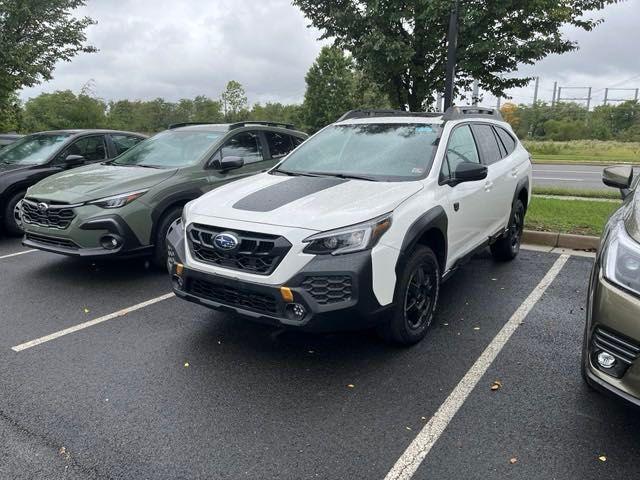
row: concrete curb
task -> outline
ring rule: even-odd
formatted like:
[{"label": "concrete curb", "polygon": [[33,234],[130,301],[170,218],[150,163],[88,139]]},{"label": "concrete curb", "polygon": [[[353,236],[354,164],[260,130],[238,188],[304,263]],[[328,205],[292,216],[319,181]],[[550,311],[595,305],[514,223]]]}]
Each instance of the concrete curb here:
[{"label": "concrete curb", "polygon": [[555,232],[547,232],[524,230],[522,240],[524,243],[548,246],[554,248],[564,248],[578,250],[597,250],[600,243],[600,238],[593,236],[566,234]]}]

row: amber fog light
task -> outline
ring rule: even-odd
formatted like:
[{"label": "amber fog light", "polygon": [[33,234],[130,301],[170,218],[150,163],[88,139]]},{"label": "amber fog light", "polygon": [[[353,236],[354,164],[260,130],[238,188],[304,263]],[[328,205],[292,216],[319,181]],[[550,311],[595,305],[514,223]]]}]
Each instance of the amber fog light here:
[{"label": "amber fog light", "polygon": [[597,361],[600,367],[604,368],[605,369],[609,369],[613,367],[616,363],[616,361],[615,357],[607,352],[603,351],[597,355]]}]

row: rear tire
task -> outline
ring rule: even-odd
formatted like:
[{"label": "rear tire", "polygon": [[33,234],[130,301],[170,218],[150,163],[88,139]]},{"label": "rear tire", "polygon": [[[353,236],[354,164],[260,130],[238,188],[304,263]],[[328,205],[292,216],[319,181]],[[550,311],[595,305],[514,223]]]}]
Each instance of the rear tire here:
[{"label": "rear tire", "polygon": [[182,207],[177,207],[170,210],[162,216],[156,230],[155,244],[152,262],[155,267],[159,269],[167,269],[167,241],[166,239],[168,231],[172,223],[180,217],[182,213]]},{"label": "rear tire", "polygon": [[510,261],[516,258],[519,253],[524,225],[525,209],[522,201],[518,199],[515,204],[513,210],[509,223],[507,232],[498,240],[490,246],[491,252],[494,258],[499,261]]},{"label": "rear tire", "polygon": [[3,213],[3,225],[5,233],[10,236],[18,237],[23,235],[23,231],[20,225],[19,220],[16,216],[16,205],[25,197],[25,192],[18,192],[11,197],[8,202]]},{"label": "rear tire", "polygon": [[440,270],[436,256],[429,247],[419,245],[413,252],[405,265],[399,278],[394,300],[392,317],[378,329],[380,335],[386,340],[396,344],[407,346],[415,344],[425,337],[432,322],[437,305],[440,286]]}]

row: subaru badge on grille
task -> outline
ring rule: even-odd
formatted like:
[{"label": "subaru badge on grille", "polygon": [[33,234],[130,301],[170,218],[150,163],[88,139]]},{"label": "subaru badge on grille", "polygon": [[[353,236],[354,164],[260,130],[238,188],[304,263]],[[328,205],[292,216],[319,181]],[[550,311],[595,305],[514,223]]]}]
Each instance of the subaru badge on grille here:
[{"label": "subaru badge on grille", "polygon": [[47,203],[41,202],[42,203],[38,203],[37,206],[39,212],[44,213],[49,209],[49,207]]},{"label": "subaru badge on grille", "polygon": [[230,251],[236,249],[240,243],[238,238],[235,234],[228,232],[222,232],[214,237],[213,242],[215,247],[220,250],[225,251]]}]

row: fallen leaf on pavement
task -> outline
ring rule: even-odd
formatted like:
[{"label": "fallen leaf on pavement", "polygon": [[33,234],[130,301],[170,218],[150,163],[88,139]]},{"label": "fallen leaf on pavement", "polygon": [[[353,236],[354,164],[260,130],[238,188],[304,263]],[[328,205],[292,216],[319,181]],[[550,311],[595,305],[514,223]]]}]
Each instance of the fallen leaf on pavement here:
[{"label": "fallen leaf on pavement", "polygon": [[349,388],[353,388],[356,386],[353,384],[348,384],[347,387]]},{"label": "fallen leaf on pavement", "polygon": [[516,459],[518,458],[514,457],[510,459],[510,464],[516,464],[518,460]]},{"label": "fallen leaf on pavement", "polygon": [[184,365],[185,368],[188,368],[190,366],[189,362],[185,362]]},{"label": "fallen leaf on pavement", "polygon": [[598,458],[601,462],[605,462],[607,461],[607,457],[604,455],[599,456]]},{"label": "fallen leaf on pavement", "polygon": [[495,391],[501,388],[502,387],[502,383],[498,380],[495,380],[490,387],[492,391]]},{"label": "fallen leaf on pavement", "polygon": [[85,314],[89,313],[90,311],[89,309],[85,307],[83,310]]}]

